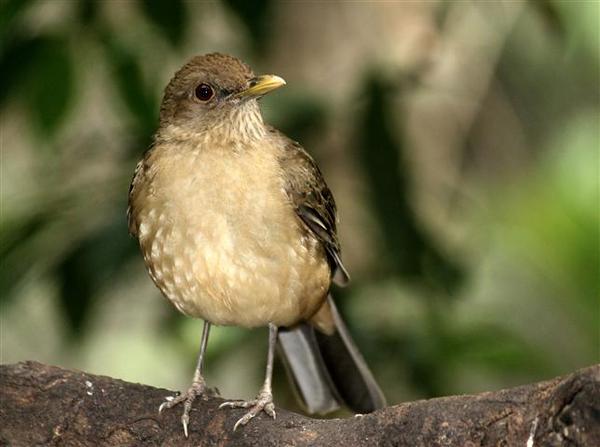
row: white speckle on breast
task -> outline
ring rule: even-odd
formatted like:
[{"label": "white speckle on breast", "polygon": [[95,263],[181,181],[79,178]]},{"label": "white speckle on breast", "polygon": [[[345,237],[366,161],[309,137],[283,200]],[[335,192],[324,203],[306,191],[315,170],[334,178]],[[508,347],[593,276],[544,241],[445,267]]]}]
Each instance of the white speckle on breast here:
[{"label": "white speckle on breast", "polygon": [[149,230],[149,226],[146,222],[142,222],[139,227],[139,237],[146,237],[148,234]]},{"label": "white speckle on breast", "polygon": [[188,150],[155,148],[157,155],[149,161],[152,172],[133,198],[135,216],[139,226],[138,236],[151,277],[164,294],[184,313],[219,325],[261,326],[271,322],[281,325],[292,324],[316,310],[326,295],[330,280],[329,268],[319,242],[305,235],[282,187],[282,179],[275,153],[269,146],[258,149],[241,149]]}]

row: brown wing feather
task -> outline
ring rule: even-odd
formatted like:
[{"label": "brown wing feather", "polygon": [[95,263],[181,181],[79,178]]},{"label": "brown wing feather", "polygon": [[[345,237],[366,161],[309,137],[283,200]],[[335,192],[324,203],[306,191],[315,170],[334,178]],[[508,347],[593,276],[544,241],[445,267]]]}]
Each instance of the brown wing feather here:
[{"label": "brown wing feather", "polygon": [[270,131],[275,138],[279,139],[284,150],[281,152],[280,161],[285,177],[285,189],[300,219],[306,227],[323,245],[326,251],[331,268],[333,281],[339,285],[346,285],[349,280],[349,276],[341,261],[341,251],[337,233],[337,221],[335,200],[315,162],[302,146],[271,127]]},{"label": "brown wing feather", "polygon": [[139,177],[143,168],[144,158],[137,163],[132,180],[130,184],[128,195],[127,220],[128,224],[129,234],[134,237],[137,237],[137,229],[136,224],[134,220],[132,209],[132,196],[134,192],[134,189],[139,181]]}]

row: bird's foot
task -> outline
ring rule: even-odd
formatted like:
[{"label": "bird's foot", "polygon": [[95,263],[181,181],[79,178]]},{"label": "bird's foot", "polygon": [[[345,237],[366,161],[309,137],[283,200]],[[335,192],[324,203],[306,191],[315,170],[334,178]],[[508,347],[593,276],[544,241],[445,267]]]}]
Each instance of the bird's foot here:
[{"label": "bird's foot", "polygon": [[222,403],[219,408],[229,407],[230,408],[251,408],[243,417],[238,420],[234,426],[234,432],[240,426],[246,425],[249,421],[263,411],[275,420],[276,416],[275,409],[271,390],[263,388],[255,399],[250,401],[230,401]]},{"label": "bird's foot", "polygon": [[189,414],[191,410],[194,400],[199,396],[206,398],[206,395],[212,391],[206,387],[205,380],[201,378],[200,380],[195,380],[185,393],[182,393],[177,396],[170,396],[166,397],[166,401],[160,405],[158,410],[160,414],[165,409],[170,409],[182,403],[184,404],[183,413],[181,417],[181,421],[183,426],[185,437],[188,437]]}]

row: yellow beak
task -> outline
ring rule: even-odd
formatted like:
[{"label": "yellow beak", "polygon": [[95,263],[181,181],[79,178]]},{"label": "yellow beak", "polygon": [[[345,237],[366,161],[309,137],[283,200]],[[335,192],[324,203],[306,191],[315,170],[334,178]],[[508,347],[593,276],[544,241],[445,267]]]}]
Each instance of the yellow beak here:
[{"label": "yellow beak", "polygon": [[247,97],[259,97],[286,84],[285,80],[278,76],[274,75],[262,75],[252,79],[249,83],[249,87],[245,90],[237,94],[238,97],[246,98]]}]

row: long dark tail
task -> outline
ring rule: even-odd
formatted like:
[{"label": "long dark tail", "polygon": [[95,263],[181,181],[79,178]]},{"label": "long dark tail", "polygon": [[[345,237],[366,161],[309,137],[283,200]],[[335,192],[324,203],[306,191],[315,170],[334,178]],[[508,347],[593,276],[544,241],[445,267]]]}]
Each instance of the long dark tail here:
[{"label": "long dark tail", "polygon": [[383,394],[353,341],[346,326],[340,316],[331,297],[327,297],[335,327],[333,334],[327,335],[316,330],[311,325],[304,323],[291,329],[280,329],[279,334],[280,351],[298,395],[308,412],[324,414],[335,410],[344,405],[357,413],[368,413],[386,405]]}]

